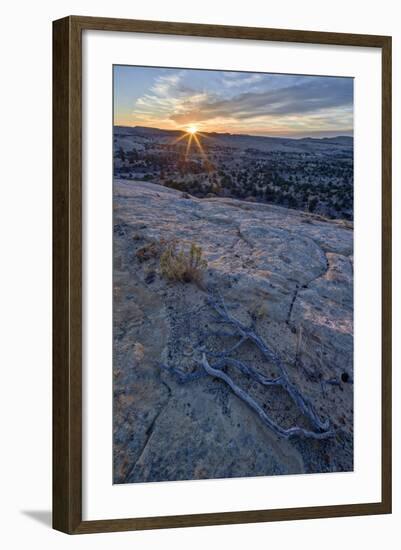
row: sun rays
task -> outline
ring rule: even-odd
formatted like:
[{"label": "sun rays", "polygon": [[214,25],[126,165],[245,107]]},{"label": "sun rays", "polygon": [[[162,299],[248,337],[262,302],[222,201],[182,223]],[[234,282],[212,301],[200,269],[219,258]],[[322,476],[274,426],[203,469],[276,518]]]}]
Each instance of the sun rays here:
[{"label": "sun rays", "polygon": [[202,145],[200,138],[208,139],[209,137],[199,131],[198,127],[194,124],[189,124],[185,129],[184,133],[175,140],[174,140],[173,144],[176,144],[185,139],[187,139],[185,154],[185,160],[187,160],[190,152],[192,143],[194,143],[196,146],[205,163],[206,168],[208,171],[212,168],[209,160]]}]

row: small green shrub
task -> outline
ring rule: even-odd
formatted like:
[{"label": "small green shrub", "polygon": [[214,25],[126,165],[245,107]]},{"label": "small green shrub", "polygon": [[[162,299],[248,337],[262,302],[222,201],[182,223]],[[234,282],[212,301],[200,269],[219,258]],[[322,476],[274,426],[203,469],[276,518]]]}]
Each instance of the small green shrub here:
[{"label": "small green shrub", "polygon": [[254,320],[259,320],[265,318],[268,314],[268,307],[266,302],[264,301],[255,301],[252,308],[251,309],[251,315]]},{"label": "small green shrub", "polygon": [[203,288],[203,278],[204,272],[207,267],[207,262],[203,257],[203,252],[201,247],[192,242],[189,248],[183,246],[179,247],[177,241],[172,241],[166,247],[160,258],[160,271],[162,276],[171,281],[184,282],[195,282],[199,287]]}]

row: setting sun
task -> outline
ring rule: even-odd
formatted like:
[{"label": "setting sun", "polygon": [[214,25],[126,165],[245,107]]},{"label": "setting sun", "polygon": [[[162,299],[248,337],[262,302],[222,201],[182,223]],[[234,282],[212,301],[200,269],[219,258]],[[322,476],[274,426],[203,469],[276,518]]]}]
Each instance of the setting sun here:
[{"label": "setting sun", "polygon": [[187,128],[187,132],[191,134],[196,134],[198,130],[198,128],[196,126],[192,125]]}]

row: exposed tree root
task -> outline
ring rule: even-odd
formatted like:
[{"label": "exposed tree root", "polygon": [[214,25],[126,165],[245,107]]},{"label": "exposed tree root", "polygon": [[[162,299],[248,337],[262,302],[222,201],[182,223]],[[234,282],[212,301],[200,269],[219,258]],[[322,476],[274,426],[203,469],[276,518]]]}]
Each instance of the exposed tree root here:
[{"label": "exposed tree root", "polygon": [[[291,381],[284,364],[281,359],[263,340],[257,333],[253,324],[248,327],[230,314],[221,295],[217,300],[214,296],[208,295],[208,302],[217,315],[216,322],[230,325],[231,332],[219,331],[211,333],[216,336],[227,337],[239,337],[238,341],[227,350],[217,353],[210,352],[204,346],[199,348],[201,359],[196,361],[201,367],[190,373],[184,373],[179,369],[166,365],[161,365],[176,375],[181,383],[193,381],[207,375],[217,378],[223,381],[230,387],[234,394],[246,403],[258,416],[264,424],[278,435],[287,438],[294,436],[317,439],[325,439],[334,436],[336,431],[331,428],[329,419],[322,420],[319,416],[310,402]],[[311,423],[315,430],[309,430],[296,426],[286,429],[277,424],[249,394],[237,385],[228,374],[223,371],[224,366],[231,366],[263,386],[281,386],[289,395],[296,406]],[[279,373],[278,377],[271,379],[267,378],[252,367],[230,355],[247,341],[254,343],[269,363],[274,365]],[[208,356],[218,359],[215,364],[211,365]]]},{"label": "exposed tree root", "polygon": [[207,373],[212,376],[222,380],[232,389],[233,393],[247,404],[250,408],[254,410],[264,424],[278,435],[287,438],[295,436],[299,436],[307,438],[320,439],[326,439],[335,433],[331,431],[319,432],[310,431],[297,426],[285,429],[280,426],[269,417],[258,403],[246,392],[234,383],[234,381],[225,373],[221,370],[211,367],[206,358],[205,352],[203,353],[201,363]]}]

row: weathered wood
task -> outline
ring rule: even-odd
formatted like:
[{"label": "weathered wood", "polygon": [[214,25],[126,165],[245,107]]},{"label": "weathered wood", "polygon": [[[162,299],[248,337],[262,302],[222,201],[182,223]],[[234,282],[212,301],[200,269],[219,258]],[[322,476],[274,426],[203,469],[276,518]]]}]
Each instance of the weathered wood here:
[{"label": "weathered wood", "polygon": [[256,401],[246,392],[236,384],[234,382],[228,375],[221,370],[211,367],[206,358],[205,352],[203,353],[201,363],[206,372],[210,375],[223,381],[230,387],[234,394],[247,404],[252,410],[254,410],[262,422],[269,428],[278,435],[287,439],[296,436],[317,439],[326,439],[334,435],[336,431],[330,430],[322,432],[315,432],[296,426],[286,429],[283,428],[273,421]]},{"label": "weathered wood", "polygon": [[[196,364],[203,366],[204,371],[197,369],[192,372],[184,372],[178,368],[164,364],[160,366],[177,377],[181,384],[198,380],[207,374],[223,381],[230,387],[234,394],[244,401],[258,416],[264,424],[278,435],[286,438],[298,436],[307,438],[324,439],[334,436],[336,431],[331,428],[329,419],[321,420],[313,406],[290,380],[286,369],[280,357],[271,349],[267,345],[256,332],[253,326],[247,327],[230,314],[222,296],[215,300],[210,290],[207,300],[219,317],[217,320],[224,322],[232,326],[233,332],[217,331],[211,331],[212,336],[221,335],[225,337],[239,337],[238,341],[227,350],[220,352],[211,352],[204,346],[199,347],[197,351],[201,354],[202,359],[195,359]],[[288,429],[284,429],[274,421],[250,395],[241,388],[222,369],[226,366],[231,366],[258,383],[264,386],[281,386],[289,395],[297,407],[312,424],[316,430],[307,430],[297,426]],[[249,365],[230,356],[235,351],[247,341],[253,342],[263,354],[265,358],[279,370],[280,375],[272,379],[268,378]],[[206,356],[214,357],[219,360],[212,366]]]},{"label": "weathered wood", "polygon": [[[303,396],[296,386],[292,383],[282,360],[263,340],[252,327],[247,327],[229,313],[222,297],[217,300],[210,295],[208,301],[215,310],[222,320],[234,327],[241,339],[247,339],[255,344],[268,361],[274,365],[279,371],[281,380],[280,384],[287,392],[295,404],[308,419],[317,430],[324,431],[329,431],[330,427],[330,423],[328,419],[322,421],[321,419],[308,399]],[[222,356],[227,355],[223,352]]]}]

